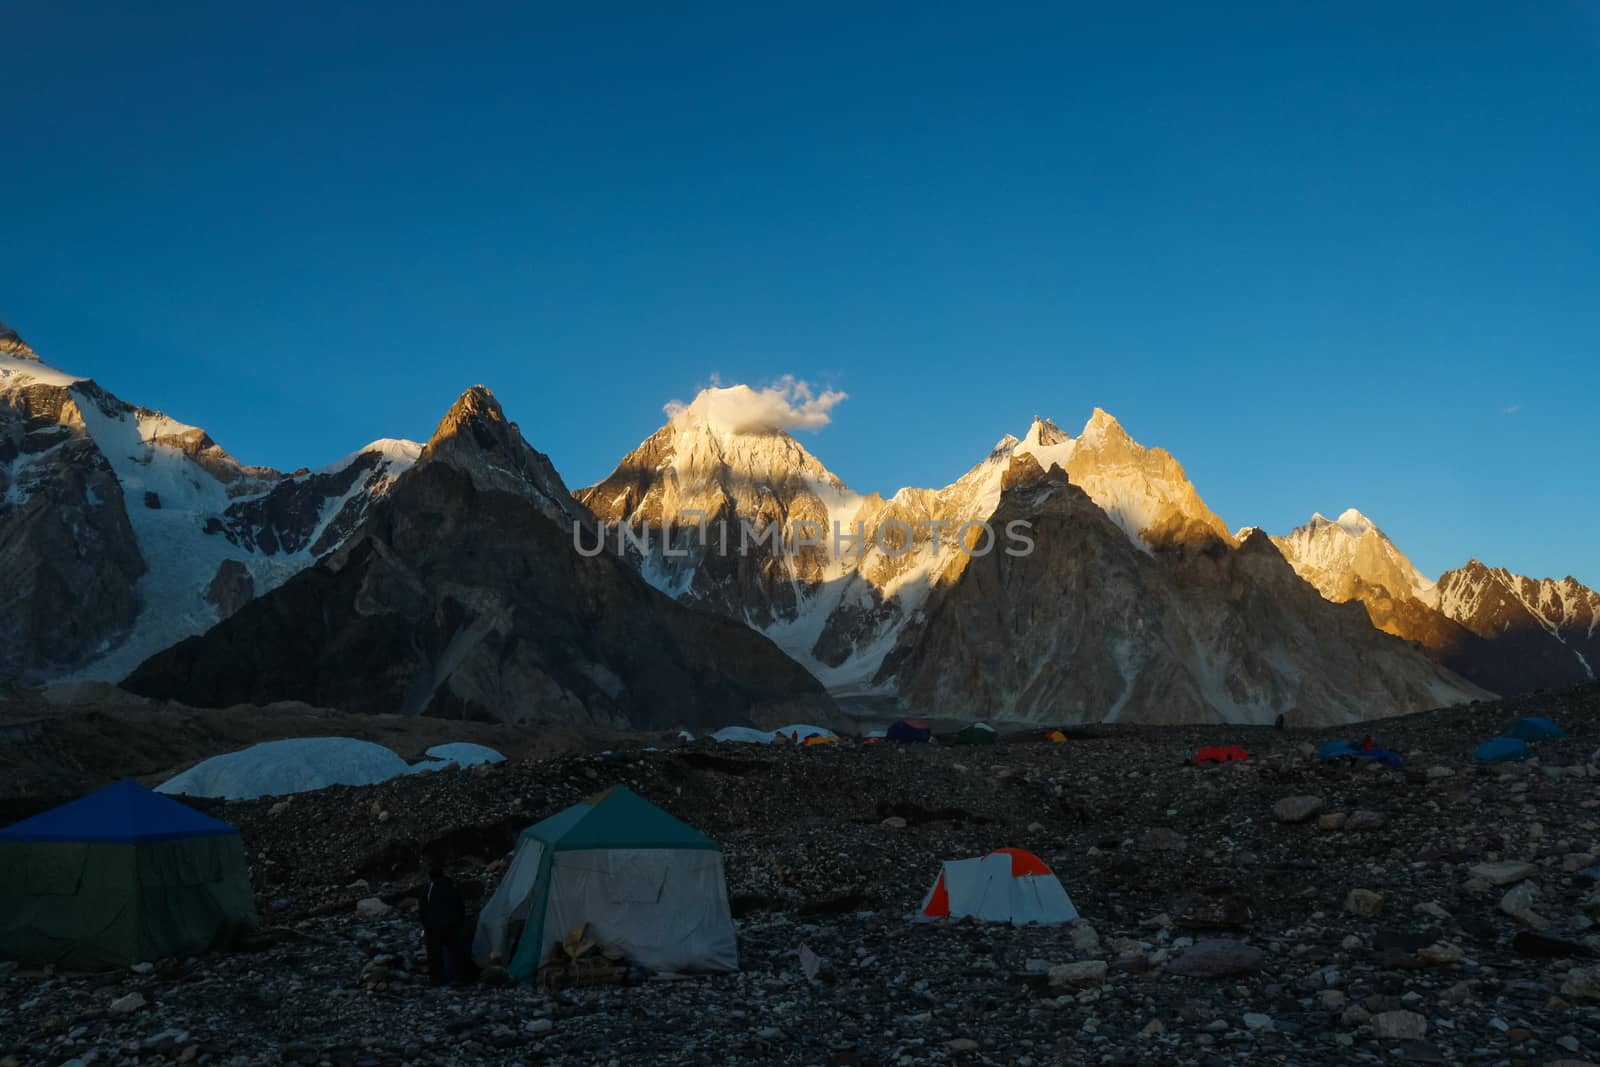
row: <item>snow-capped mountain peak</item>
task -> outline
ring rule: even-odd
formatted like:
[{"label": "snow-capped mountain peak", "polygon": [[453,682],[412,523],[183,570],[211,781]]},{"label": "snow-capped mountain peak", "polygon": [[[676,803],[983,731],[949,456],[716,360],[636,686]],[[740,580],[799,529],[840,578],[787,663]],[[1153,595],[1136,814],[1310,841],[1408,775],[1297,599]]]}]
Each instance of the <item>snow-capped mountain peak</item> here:
[{"label": "snow-capped mountain peak", "polygon": [[4,322],[0,322],[0,355],[9,356],[19,359],[27,359],[38,361],[38,356],[22,339],[15,330],[7,326]]},{"label": "snow-capped mountain peak", "polygon": [[1319,590],[1326,598],[1339,602],[1352,598],[1361,586],[1381,586],[1393,596],[1410,597],[1429,605],[1433,603],[1434,583],[1425,578],[1372,520],[1353,507],[1342,512],[1335,521],[1315,512],[1308,523],[1273,541],[1300,576]]},{"label": "snow-capped mountain peak", "polygon": [[1068,434],[1048,418],[1034,417],[1021,443],[1025,444],[1033,448],[1044,448],[1068,443],[1071,439]]},{"label": "snow-capped mountain peak", "polygon": [[0,675],[117,680],[147,655],[214,624],[251,597],[272,588],[334,548],[417,455],[420,445],[383,440],[320,470],[289,474],[239,463],[201,428],[123,401],[88,379],[66,374],[41,361],[13,330],[0,328],[0,521],[9,531],[9,566],[0,569],[0,603],[32,602],[40,608],[0,622]]},{"label": "snow-capped mountain peak", "polygon": [[45,364],[31,347],[10,327],[0,322],[0,393],[34,384],[65,387],[86,379],[67,374]]},{"label": "snow-capped mountain peak", "polygon": [[1359,537],[1367,532],[1377,530],[1376,525],[1358,510],[1352,507],[1347,509],[1340,514],[1336,522],[1344,531],[1354,537]]}]

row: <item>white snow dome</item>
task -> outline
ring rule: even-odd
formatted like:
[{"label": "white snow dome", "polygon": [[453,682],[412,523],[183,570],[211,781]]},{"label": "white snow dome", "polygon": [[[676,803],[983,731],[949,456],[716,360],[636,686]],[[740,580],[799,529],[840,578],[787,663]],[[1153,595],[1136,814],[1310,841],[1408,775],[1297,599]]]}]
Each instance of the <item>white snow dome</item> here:
[{"label": "white snow dome", "polygon": [[504,762],[506,757],[495,749],[481,745],[463,742],[436,745],[427,749],[425,755],[436,761],[466,766]]},{"label": "white snow dome", "polygon": [[709,736],[713,741],[728,743],[768,744],[772,742],[773,736],[771,732],[740,726],[730,726],[717,730]]},{"label": "white snow dome", "polygon": [[407,773],[410,768],[403,758],[382,745],[345,737],[287,739],[261,743],[239,751],[207,759],[157,786],[158,793],[243,800],[317,790],[333,785],[370,785]]}]

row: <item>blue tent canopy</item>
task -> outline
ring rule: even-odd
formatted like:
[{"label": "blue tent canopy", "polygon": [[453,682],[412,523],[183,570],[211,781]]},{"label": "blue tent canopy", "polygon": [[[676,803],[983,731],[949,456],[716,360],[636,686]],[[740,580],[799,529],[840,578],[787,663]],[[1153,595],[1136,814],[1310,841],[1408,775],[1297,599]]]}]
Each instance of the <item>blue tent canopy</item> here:
[{"label": "blue tent canopy", "polygon": [[1526,743],[1521,739],[1505,737],[1497,737],[1482,743],[1473,751],[1473,760],[1485,763],[1497,763],[1523,760],[1529,758],[1532,754]]},{"label": "blue tent canopy", "polygon": [[1334,741],[1323,744],[1317,751],[1317,759],[1322,762],[1345,758],[1373,761],[1392,767],[1404,767],[1404,759],[1397,752],[1381,747],[1363,748],[1359,743],[1348,741]]},{"label": "blue tent canopy", "polygon": [[239,833],[236,828],[130,781],[121,781],[64,805],[0,830],[0,841],[23,842],[69,842],[130,843]]},{"label": "blue tent canopy", "polygon": [[1553,721],[1544,717],[1531,716],[1518,719],[1508,731],[1507,737],[1529,742],[1564,737],[1564,731]]}]

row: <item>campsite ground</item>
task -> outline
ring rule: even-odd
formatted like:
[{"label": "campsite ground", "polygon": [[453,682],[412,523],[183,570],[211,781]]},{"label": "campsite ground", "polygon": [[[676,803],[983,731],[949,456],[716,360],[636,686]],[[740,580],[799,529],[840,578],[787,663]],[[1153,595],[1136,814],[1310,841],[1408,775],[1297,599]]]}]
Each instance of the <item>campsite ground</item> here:
[{"label": "campsite ground", "polygon": [[[1600,894],[1587,870],[1600,852],[1600,770],[1587,762],[1600,741],[1600,685],[1579,690],[1372,723],[1366,730],[1407,757],[1407,768],[1315,763],[1304,752],[1338,731],[1110,726],[1056,745],[1027,740],[973,748],[846,744],[813,748],[691,745],[648,751],[641,745],[403,779],[270,801],[205,804],[242,829],[269,939],[256,951],[93,977],[0,974],[0,1063],[191,1061],[246,1064],[555,1063],[1373,1063],[1542,1064],[1600,1058],[1600,947]],[[741,937],[741,974],[547,995],[499,986],[437,991],[418,978],[418,935],[402,901],[427,857],[447,859],[469,888],[489,888],[516,831],[548,813],[620,781],[721,841]],[[1085,921],[1068,929],[909,922],[941,862],[1006,846],[1034,850],[1059,873]],[[1522,712],[1554,717],[1570,736],[1538,745],[1538,763],[1474,768],[1470,749]],[[1279,820],[1273,805],[1299,795],[1349,817],[1341,830]],[[1250,749],[1250,762],[1208,770],[1185,765],[1186,751],[1228,742]],[[376,896],[396,906],[381,915],[358,915],[356,901]],[[801,968],[802,946],[829,962],[814,981]],[[1208,958],[1232,957],[1237,971],[1206,976]],[[1530,865],[1474,877],[1474,866],[1505,861]],[[1226,952],[1194,951],[1188,940],[1231,942]],[[136,991],[146,1003],[122,1013],[111,1006]]]}]

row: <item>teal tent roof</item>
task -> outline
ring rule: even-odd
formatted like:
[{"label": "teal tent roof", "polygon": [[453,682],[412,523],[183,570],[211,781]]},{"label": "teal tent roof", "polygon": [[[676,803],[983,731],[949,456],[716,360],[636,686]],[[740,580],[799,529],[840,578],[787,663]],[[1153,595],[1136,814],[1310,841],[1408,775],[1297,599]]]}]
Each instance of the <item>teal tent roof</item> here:
[{"label": "teal tent roof", "polygon": [[666,812],[624,786],[618,785],[604,791],[588,801],[573,805],[523,831],[521,836],[536,838],[557,852],[593,849],[721,849],[714,840]]}]

